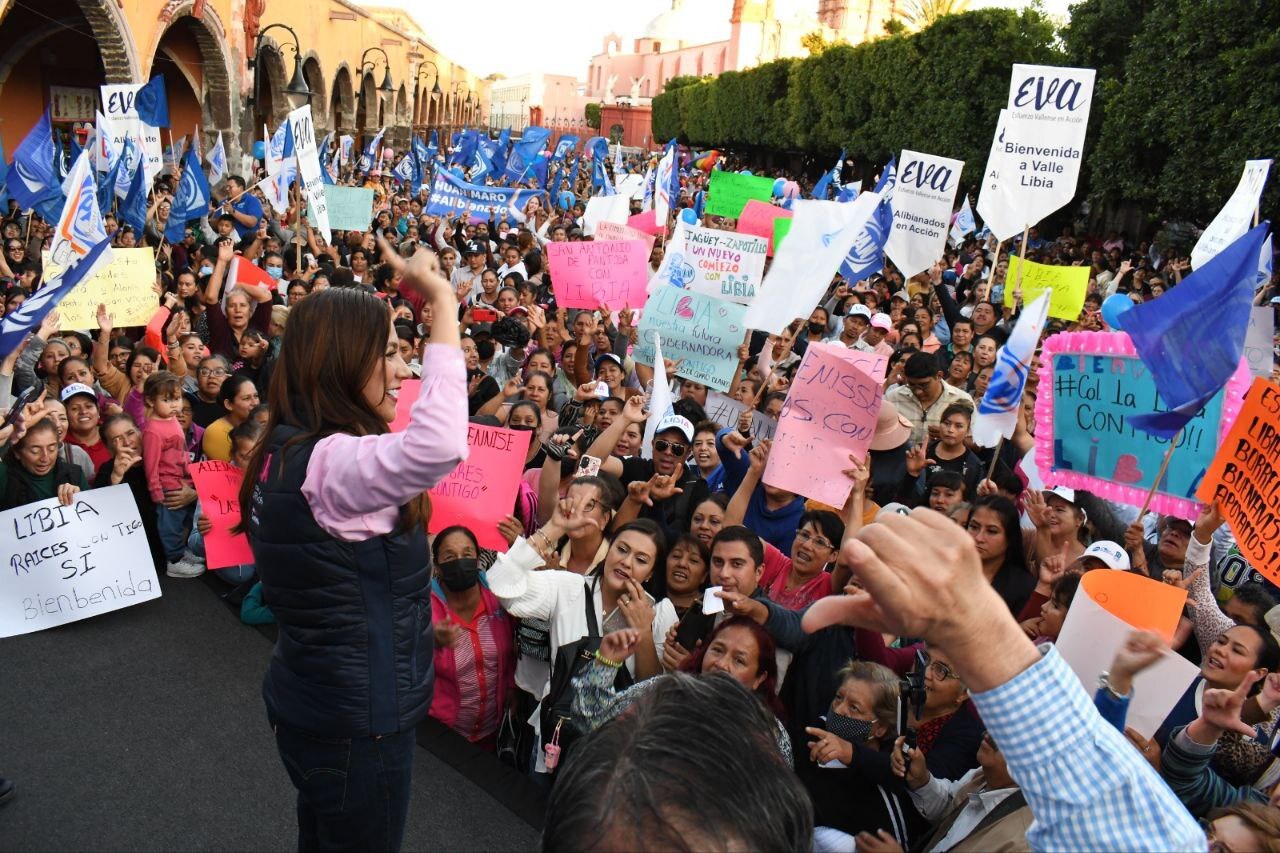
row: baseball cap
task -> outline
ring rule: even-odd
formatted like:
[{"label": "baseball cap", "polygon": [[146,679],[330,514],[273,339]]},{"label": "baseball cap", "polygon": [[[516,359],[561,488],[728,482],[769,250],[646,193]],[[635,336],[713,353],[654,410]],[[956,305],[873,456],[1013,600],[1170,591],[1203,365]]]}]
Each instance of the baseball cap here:
[{"label": "baseball cap", "polygon": [[479,241],[471,241],[465,244],[465,254],[486,254],[486,251]]},{"label": "baseball cap", "polygon": [[624,369],[623,359],[615,353],[603,353],[596,358],[595,363],[595,368],[597,372],[604,361],[608,360],[611,361],[617,365],[619,369]]},{"label": "baseball cap", "polygon": [[1083,553],[1079,559],[1094,558],[1100,561],[1110,569],[1126,571],[1130,569],[1130,558],[1123,548],[1115,542],[1106,540],[1100,540],[1091,544]]},{"label": "baseball cap", "polygon": [[895,299],[899,299],[905,302],[910,302],[910,296],[906,290],[900,290],[895,292],[891,296],[891,301]]},{"label": "baseball cap", "polygon": [[61,402],[65,403],[72,397],[78,395],[87,395],[97,401],[97,394],[91,387],[82,383],[71,383],[62,389],[60,395]]},{"label": "baseball cap", "polygon": [[870,318],[870,326],[889,332],[892,328],[892,321],[889,315],[884,313],[876,313]]},{"label": "baseball cap", "polygon": [[655,436],[669,430],[675,429],[680,431],[685,437],[687,441],[692,442],[694,435],[694,428],[692,423],[686,418],[682,416],[674,414],[669,414],[662,418],[659,422],[655,432]]},{"label": "baseball cap", "polygon": [[848,311],[848,316],[852,317],[857,316],[862,317],[870,322],[872,318],[871,310],[863,304],[853,304]]},{"label": "baseball cap", "polygon": [[1052,494],[1071,504],[1075,505],[1075,489],[1059,485],[1048,489],[1043,490],[1043,494],[1048,495]]}]

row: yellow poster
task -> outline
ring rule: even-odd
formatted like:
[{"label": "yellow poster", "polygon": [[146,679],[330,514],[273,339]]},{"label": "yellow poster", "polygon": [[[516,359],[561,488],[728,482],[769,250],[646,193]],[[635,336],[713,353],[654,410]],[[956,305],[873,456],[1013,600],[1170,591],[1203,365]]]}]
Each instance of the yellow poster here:
[{"label": "yellow poster", "polygon": [[[134,248],[113,248],[113,259],[90,278],[80,283],[57,305],[61,329],[93,330],[97,328],[96,312],[99,304],[106,306],[116,328],[146,325],[159,307],[159,300],[154,288],[157,276],[153,249],[149,247]],[[43,280],[47,281],[60,271],[46,250],[42,254],[44,266]]]},{"label": "yellow poster", "polygon": [[1049,316],[1070,321],[1076,321],[1082,309],[1087,291],[1090,267],[1084,266],[1052,266],[1029,261],[1023,262],[1018,256],[1011,256],[1005,278],[1003,302],[1006,307],[1013,307],[1015,290],[1018,282],[1019,268],[1023,264],[1021,284],[1022,300],[1024,305],[1030,304],[1046,289],[1051,290]]}]

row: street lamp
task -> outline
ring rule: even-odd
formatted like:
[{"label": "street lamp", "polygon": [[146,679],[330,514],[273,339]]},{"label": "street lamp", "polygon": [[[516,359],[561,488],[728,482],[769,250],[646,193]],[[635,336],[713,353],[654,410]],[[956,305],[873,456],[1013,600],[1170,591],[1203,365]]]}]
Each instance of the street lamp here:
[{"label": "street lamp", "polygon": [[427,105],[426,125],[430,124],[432,106],[442,93],[439,83],[439,76],[438,67],[431,60],[424,60],[418,69],[416,80],[418,91],[421,97],[424,89],[422,82],[428,66],[432,68],[434,78]]},{"label": "street lamp", "polygon": [[289,83],[285,90],[286,94],[302,99],[310,100],[313,94],[306,82],[302,67],[300,44],[297,34],[289,25],[274,23],[261,30],[256,38],[254,53],[248,60],[248,66],[254,73],[253,93],[249,100],[250,106],[254,106],[257,102],[257,97],[260,86],[257,57],[260,53],[263,39],[270,30],[278,28],[285,30],[292,36],[295,55],[294,71]]},{"label": "street lamp", "polygon": [[[364,51],[360,60],[361,78],[362,85],[366,69],[370,72],[376,68],[376,63],[372,60],[367,60],[368,55],[372,52],[380,53],[383,59],[385,72],[383,81],[378,88],[384,94],[390,94],[395,91],[391,73],[389,57],[381,47],[371,47]],[[363,84],[361,90],[363,94]]]}]

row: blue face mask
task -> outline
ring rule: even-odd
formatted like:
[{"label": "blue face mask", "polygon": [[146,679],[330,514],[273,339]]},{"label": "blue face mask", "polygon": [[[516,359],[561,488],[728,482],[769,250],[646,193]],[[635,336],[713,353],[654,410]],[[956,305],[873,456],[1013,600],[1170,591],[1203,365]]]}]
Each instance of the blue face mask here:
[{"label": "blue face mask", "polygon": [[199,268],[199,277],[206,277],[211,275],[213,271],[213,267],[206,265]]},{"label": "blue face mask", "polygon": [[268,266],[264,269],[272,279],[279,280],[283,277],[283,266]]}]

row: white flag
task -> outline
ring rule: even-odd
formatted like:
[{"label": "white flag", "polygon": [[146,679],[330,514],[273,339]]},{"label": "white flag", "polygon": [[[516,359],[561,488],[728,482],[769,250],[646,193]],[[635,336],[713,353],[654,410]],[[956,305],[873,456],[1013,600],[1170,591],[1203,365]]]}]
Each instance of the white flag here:
[{"label": "white flag", "polygon": [[864,192],[851,202],[796,200],[792,225],[785,241],[776,251],[773,262],[754,301],[748,308],[744,320],[746,327],[778,334],[796,317],[808,315],[826,290],[840,265],[859,236],[880,199],[878,192]]},{"label": "white flag", "polygon": [[227,164],[222,132],[219,131],[216,144],[210,149],[206,157],[206,161],[210,167],[209,180],[210,184],[217,184],[226,174]]},{"label": "white flag", "polygon": [[652,388],[648,406],[649,411],[642,442],[642,459],[653,459],[653,441],[656,436],[657,428],[663,418],[670,414],[674,414],[673,405],[673,398],[662,355],[660,333],[654,332],[654,358]]},{"label": "white flag", "polygon": [[673,171],[676,167],[676,151],[675,146],[669,145],[666,152],[659,162],[655,180],[654,200],[655,222],[661,227],[665,228],[671,209],[675,202],[671,197],[670,193]]},{"label": "white flag", "polygon": [[960,209],[955,216],[950,234],[951,241],[958,246],[966,235],[972,233],[976,230],[976,223],[967,193]]},{"label": "white flag", "polygon": [[999,171],[1012,203],[1019,230],[1036,223],[1070,202],[1075,194],[1082,157],[1096,71],[1090,69],[1014,64],[1007,107],[1007,124]]},{"label": "white flag", "polygon": [[983,447],[994,447],[1002,437],[1009,440],[1015,430],[1018,412],[1038,341],[1046,323],[1051,291],[1046,289],[1041,295],[1023,310],[1007,342],[997,354],[994,370],[986,392],[980,401],[972,420],[971,430],[974,442]]},{"label": "white flag", "polygon": [[928,269],[941,258],[945,249],[950,219],[963,165],[962,161],[903,149],[899,160],[893,207],[894,223],[886,247],[886,253],[906,279]]},{"label": "white flag", "polygon": [[123,144],[123,139],[117,140],[120,132],[114,121],[101,112],[96,112],[96,118],[94,146],[96,170],[100,172],[107,172],[114,168]]},{"label": "white flag", "polygon": [[255,188],[260,189],[277,214],[282,214],[289,209],[290,203],[288,191],[290,185],[284,172],[270,175],[257,184]]},{"label": "white flag", "polygon": [[51,258],[58,267],[65,269],[89,253],[91,249],[106,238],[98,203],[95,177],[90,162],[89,151],[82,150],[64,184],[66,202],[55,230],[51,247]]},{"label": "white flag", "polygon": [[1199,269],[1217,254],[1248,231],[1268,177],[1271,159],[1246,161],[1243,173],[1232,195],[1200,237],[1189,255],[1193,269]]}]

